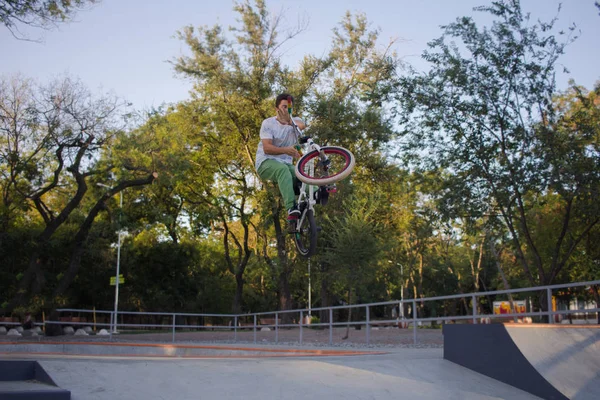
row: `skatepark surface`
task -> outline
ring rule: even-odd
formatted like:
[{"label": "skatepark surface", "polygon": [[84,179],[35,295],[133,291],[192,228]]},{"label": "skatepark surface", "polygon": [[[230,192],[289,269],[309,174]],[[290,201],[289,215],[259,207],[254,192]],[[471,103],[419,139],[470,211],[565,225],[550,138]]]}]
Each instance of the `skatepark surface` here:
[{"label": "skatepark surface", "polygon": [[[241,343],[232,344],[174,343],[153,343],[134,341],[96,342],[90,337],[81,342],[73,338],[30,340],[0,341],[0,360],[36,360],[60,388],[70,391],[72,399],[258,399],[313,399],[527,399],[548,398],[597,399],[600,394],[600,329],[533,325],[447,325],[461,336],[444,332],[444,348],[421,348],[353,345],[346,348],[321,346]],[[547,391],[536,397],[528,387],[518,385],[527,381],[545,383]],[[508,381],[494,373],[502,369],[510,372]],[[469,339],[453,345],[450,339],[457,337]],[[450,360],[453,352],[466,360]],[[519,374],[517,384],[509,381]]]},{"label": "skatepark surface", "polygon": [[[225,345],[220,353],[214,349],[209,357],[108,356],[44,354],[3,353],[0,358],[13,360],[36,359],[59,387],[70,391],[73,400],[146,399],[309,399],[316,398],[335,399],[536,399],[537,397],[443,359],[441,349],[403,349],[381,353],[359,352],[313,354],[291,353],[284,357],[238,357],[231,354]],[[264,346],[263,350],[278,350],[272,346]],[[256,348],[248,348],[250,352],[257,352]],[[240,347],[236,347],[236,352],[241,353]]]}]

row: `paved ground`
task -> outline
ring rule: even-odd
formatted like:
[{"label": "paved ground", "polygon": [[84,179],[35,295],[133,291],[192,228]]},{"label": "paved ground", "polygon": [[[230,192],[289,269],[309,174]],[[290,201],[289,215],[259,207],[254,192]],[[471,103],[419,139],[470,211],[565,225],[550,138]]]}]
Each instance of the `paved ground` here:
[{"label": "paved ground", "polygon": [[[314,356],[310,354],[272,357],[262,355],[256,358],[213,350],[200,358],[156,357],[139,355],[135,357],[115,356],[115,346],[110,344],[107,337],[91,336],[30,337],[12,338],[0,335],[0,359],[37,359],[61,388],[71,391],[73,400],[154,399],[383,399],[537,399],[532,395],[443,359],[443,337],[440,329],[417,329],[418,346],[413,345],[413,331],[390,328],[380,328],[369,332],[369,345],[366,345],[366,331],[351,329],[349,339],[342,340],[346,328],[336,328],[332,333],[333,345],[329,346],[329,330],[303,329],[301,345],[299,329],[286,329],[278,331],[258,332],[255,345],[253,331],[241,331],[236,334],[224,331],[180,332],[176,333],[176,345],[214,346],[224,348],[297,349],[327,351],[366,352],[364,354],[347,356]],[[7,342],[16,342],[20,346],[38,343],[47,351],[50,342],[76,342],[75,347],[95,342],[105,343],[106,353],[112,356],[76,356],[61,354],[18,354],[7,351]],[[113,336],[112,343],[121,346],[131,344],[131,351],[125,350],[117,354],[137,354],[133,347],[157,342],[166,348],[172,343],[172,332],[154,333],[143,334],[122,334]],[[366,354],[373,351],[385,354]]]},{"label": "paved ground", "polygon": [[[396,399],[536,399],[536,397],[507,385],[444,360],[441,349],[397,349],[382,355],[366,355],[339,357],[224,359],[122,358],[87,358],[60,356],[34,356],[60,387],[71,391],[73,400],[148,399]],[[21,359],[25,356],[3,354],[2,358]]]}]

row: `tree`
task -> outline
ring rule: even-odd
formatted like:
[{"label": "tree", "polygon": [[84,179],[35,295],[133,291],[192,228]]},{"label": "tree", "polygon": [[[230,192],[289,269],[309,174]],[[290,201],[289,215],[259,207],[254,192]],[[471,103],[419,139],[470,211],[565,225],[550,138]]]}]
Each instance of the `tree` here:
[{"label": "tree", "polygon": [[[355,293],[363,285],[374,277],[374,268],[376,267],[381,249],[378,237],[381,232],[375,217],[378,203],[377,199],[361,199],[351,198],[344,203],[344,209],[349,211],[342,216],[332,217],[331,229],[326,232],[331,247],[325,249],[323,257],[332,268],[331,273],[335,274],[337,283],[347,290],[347,304],[351,305],[355,300]],[[348,311],[348,322],[351,321],[352,310],[351,307]],[[343,339],[347,339],[349,334],[349,326]]]},{"label": "tree", "polygon": [[[490,12],[496,19],[490,28],[479,29],[471,17],[463,17],[444,27],[444,36],[429,43],[430,50],[422,56],[432,65],[430,71],[423,74],[415,73],[403,79],[401,94],[398,99],[402,107],[407,158],[419,169],[448,171],[449,176],[439,200],[450,217],[464,215],[476,219],[486,215],[498,215],[510,235],[511,247],[521,266],[524,275],[532,285],[552,283],[582,239],[598,222],[598,211],[591,202],[589,188],[598,187],[597,151],[587,144],[593,134],[592,125],[570,119],[569,133],[574,140],[562,140],[565,114],[553,106],[555,64],[567,44],[573,40],[574,26],[567,30],[569,34],[562,43],[552,32],[556,19],[548,23],[529,24],[530,16],[522,13],[519,0],[501,0],[475,10]],[[549,191],[559,196],[561,227],[552,238],[553,250],[546,258],[540,250],[541,238],[535,230],[531,212],[543,195]],[[572,212],[576,204],[590,208],[586,213],[586,222],[576,226],[572,223],[580,217]],[[446,42],[450,39],[460,41],[460,45]]]},{"label": "tree", "polygon": [[49,241],[65,223],[79,219],[78,227],[71,242],[69,263],[55,289],[54,296],[58,296],[71,284],[79,268],[84,244],[94,219],[105,207],[107,200],[127,187],[139,186],[151,183],[157,175],[146,166],[121,160],[124,171],[115,175],[120,178],[108,192],[96,199],[87,212],[81,209],[82,203],[88,193],[88,184],[106,180],[116,168],[113,162],[102,163],[98,161],[102,152],[112,143],[119,128],[118,116],[121,105],[118,100],[106,96],[94,97],[77,81],[67,78],[53,82],[47,86],[37,87],[32,81],[18,77],[0,82],[0,129],[3,134],[0,140],[0,171],[2,178],[3,201],[0,217],[1,224],[0,239],[14,226],[15,219],[26,215],[38,231],[33,236],[28,253],[28,261],[12,300],[1,307],[10,310],[19,305],[24,305],[28,297],[40,295],[46,284],[46,270],[51,263]]},{"label": "tree", "polygon": [[[318,209],[318,213],[325,214],[331,218],[318,221],[324,232],[338,227],[330,224],[334,217],[344,218],[345,211],[344,202],[353,196],[362,200],[390,192],[390,179],[399,171],[391,165],[385,154],[388,146],[396,136],[393,121],[393,108],[388,107],[397,81],[397,72],[401,65],[394,50],[395,40],[380,45],[378,29],[371,29],[365,14],[354,15],[348,12],[334,29],[333,47],[322,64],[324,69],[310,87],[304,101],[306,112],[310,117],[307,134],[315,138],[320,145],[338,145],[350,149],[356,157],[356,167],[349,178],[337,183],[339,191],[329,199],[328,207]],[[335,274],[331,273],[332,266],[324,259],[317,261],[321,272],[321,306],[329,306],[336,296],[346,296],[346,293],[336,293]],[[382,211],[376,216],[378,223],[385,223],[389,203],[381,202]],[[332,246],[326,235],[319,235],[319,253]],[[329,315],[322,315],[322,322]]]},{"label": "tree", "polygon": [[[235,262],[230,257],[231,268],[238,281],[238,296],[242,291],[242,276],[252,251],[248,245],[250,220],[254,209],[265,208],[271,213],[270,221],[278,221],[283,210],[277,199],[272,197],[265,203],[251,208],[247,198],[260,183],[254,169],[254,157],[259,138],[260,125],[264,119],[270,116],[274,107],[272,100],[273,94],[284,90],[280,77],[286,77],[289,83],[293,82],[298,93],[305,91],[312,73],[317,67],[310,63],[298,76],[306,77],[303,82],[280,66],[278,50],[283,42],[292,38],[302,30],[302,26],[289,32],[283,40],[279,40],[279,29],[282,17],[277,17],[271,22],[264,0],[257,0],[254,6],[248,1],[233,8],[241,16],[241,27],[231,29],[235,34],[235,41],[228,40],[221,26],[199,28],[197,32],[193,27],[187,27],[178,35],[192,50],[191,57],[181,57],[174,62],[176,71],[195,80],[194,96],[198,102],[206,106],[206,115],[198,122],[204,131],[220,169],[217,185],[228,189],[227,195],[215,190],[203,201],[209,201],[221,217],[221,225],[224,230],[224,247],[234,246],[242,256]],[[276,222],[277,252],[278,263],[272,263],[274,274],[279,276],[280,307],[287,310],[292,306],[288,283],[289,273],[289,262],[286,249],[287,236],[284,229]],[[241,241],[228,226],[229,218],[237,217],[244,228]],[[302,102],[297,95],[297,104]]]},{"label": "tree", "polygon": [[11,33],[15,37],[19,39],[25,38],[18,30],[19,25],[26,25],[38,28],[48,29],[60,22],[70,21],[78,12],[87,9],[94,4],[99,2],[99,0],[0,0],[0,20]]}]

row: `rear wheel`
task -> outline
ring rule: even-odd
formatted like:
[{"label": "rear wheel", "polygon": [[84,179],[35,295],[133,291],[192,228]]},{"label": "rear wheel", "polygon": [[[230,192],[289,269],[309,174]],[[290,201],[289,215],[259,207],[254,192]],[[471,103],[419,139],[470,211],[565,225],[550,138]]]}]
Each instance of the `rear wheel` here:
[{"label": "rear wheel", "polygon": [[317,234],[317,229],[313,211],[309,209],[304,216],[302,223],[294,234],[294,241],[299,254],[304,257],[309,257],[315,254],[316,250]]},{"label": "rear wheel", "polygon": [[327,157],[327,161],[324,163],[319,152],[314,150],[302,156],[296,164],[295,172],[298,179],[304,183],[320,186],[331,184],[347,177],[352,171],[355,165],[355,157],[350,151],[342,147],[332,146],[325,146],[320,149]]}]

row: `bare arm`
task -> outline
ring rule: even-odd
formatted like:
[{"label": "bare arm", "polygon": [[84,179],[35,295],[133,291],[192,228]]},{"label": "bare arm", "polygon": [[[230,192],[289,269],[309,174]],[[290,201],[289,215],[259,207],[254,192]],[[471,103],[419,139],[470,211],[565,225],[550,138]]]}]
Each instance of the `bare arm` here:
[{"label": "bare arm", "polygon": [[306,128],[306,124],[299,118],[295,117],[297,118],[294,118],[294,122],[296,125],[300,130],[304,130]]},{"label": "bare arm", "polygon": [[293,146],[285,147],[278,147],[272,144],[272,139],[261,139],[261,140],[265,154],[274,155],[279,155],[284,154],[289,155],[296,159],[300,157],[299,153]]}]

